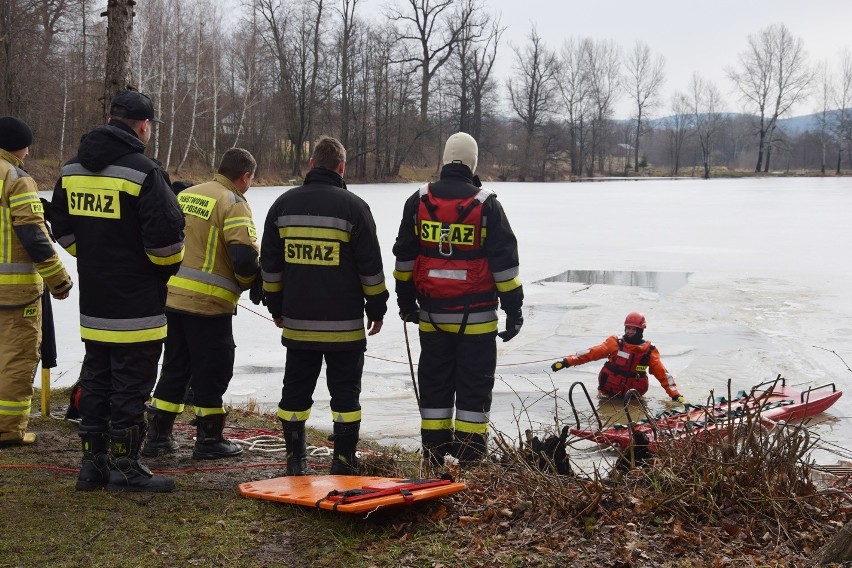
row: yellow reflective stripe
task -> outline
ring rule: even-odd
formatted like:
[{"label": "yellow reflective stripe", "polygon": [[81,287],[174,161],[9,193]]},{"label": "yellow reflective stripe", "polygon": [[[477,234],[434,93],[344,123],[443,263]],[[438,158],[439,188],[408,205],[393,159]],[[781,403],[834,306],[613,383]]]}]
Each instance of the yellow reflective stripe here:
[{"label": "yellow reflective stripe", "polygon": [[201,417],[209,416],[214,415],[226,414],[226,410],[222,407],[214,407],[216,408],[208,407],[201,407],[195,406],[195,412],[196,416]]},{"label": "yellow reflective stripe", "polygon": [[359,341],[365,339],[366,335],[363,329],[351,331],[309,331],[289,329],[285,327],[282,330],[282,336],[287,339],[298,341],[310,342],[333,343],[338,343]]},{"label": "yellow reflective stripe", "polygon": [[0,207],[0,262],[7,262],[11,261],[11,247],[12,235],[11,210],[6,207]]},{"label": "yellow reflective stripe", "polygon": [[162,399],[156,398],[152,398],[151,403],[151,407],[156,409],[161,410],[172,413],[178,414],[182,413],[185,407],[184,403],[173,403]]},{"label": "yellow reflective stripe", "polygon": [[68,189],[94,189],[92,188],[121,191],[137,198],[141,191],[142,185],[125,179],[117,178],[106,176],[89,176],[71,175],[62,177],[63,188]]},{"label": "yellow reflective stripe", "polygon": [[402,271],[394,270],[393,273],[394,278],[399,281],[406,282],[411,280],[413,275],[413,271]]},{"label": "yellow reflective stripe", "polygon": [[[182,248],[179,252],[169,256],[164,257],[156,256],[146,252],[147,256],[151,262],[158,265],[165,266],[176,264],[182,262],[184,255],[184,251]],[[76,247],[75,250],[76,253]]]},{"label": "yellow reflective stripe", "polygon": [[453,418],[448,418],[446,419],[421,419],[421,429],[426,430],[445,430],[453,428]]},{"label": "yellow reflective stripe", "polygon": [[14,401],[0,400],[0,415],[9,416],[17,416],[30,414],[31,409],[31,400],[21,401]]},{"label": "yellow reflective stripe", "polygon": [[387,290],[386,286],[384,282],[376,285],[366,286],[362,284],[362,290],[366,296],[372,296],[380,294]]},{"label": "yellow reflective stripe", "polygon": [[200,282],[183,277],[177,276],[172,276],[169,280],[168,284],[175,287],[197,292],[209,296],[219,298],[232,303],[236,304],[239,299],[239,295],[235,294],[231,291],[224,288],[207,283]]},{"label": "yellow reflective stripe", "polygon": [[291,422],[303,422],[307,420],[310,416],[311,412],[310,408],[306,410],[302,411],[298,411],[284,410],[278,407],[277,414],[278,418],[284,421]]},{"label": "yellow reflective stripe", "polygon": [[480,247],[484,246],[486,238],[487,230],[487,228],[483,226],[481,229],[480,234]]},{"label": "yellow reflective stripe", "polygon": [[69,246],[65,248],[66,251],[73,256],[76,257],[77,248],[76,245],[76,241]]},{"label": "yellow reflective stripe", "polygon": [[233,217],[225,220],[223,224],[223,230],[234,229],[240,227],[254,227],[253,221],[251,217]]},{"label": "yellow reflective stripe", "polygon": [[214,226],[209,226],[208,237],[205,249],[205,258],[201,270],[207,272],[212,272],[214,265],[215,257],[218,246],[218,228]]},{"label": "yellow reflective stripe", "polygon": [[235,273],[234,275],[236,279],[241,285],[246,286],[252,283],[255,277],[256,276],[244,276]]},{"label": "yellow reflective stripe", "polygon": [[37,268],[40,275],[44,278],[48,278],[62,271],[63,267],[61,261],[57,260],[56,262],[43,268]]},{"label": "yellow reflective stripe", "polygon": [[339,229],[312,227],[294,227],[291,226],[279,228],[279,236],[282,238],[315,238],[335,240],[343,242],[349,242],[350,236],[348,232]]},{"label": "yellow reflective stripe", "polygon": [[349,423],[361,421],[362,415],[361,409],[356,411],[344,412],[340,412],[332,411],[332,416],[333,422],[338,423]]},{"label": "yellow reflective stripe", "polygon": [[270,282],[264,281],[263,286],[263,290],[270,293],[281,292],[283,289],[283,282]]},{"label": "yellow reflective stripe", "polygon": [[455,424],[455,431],[460,432],[478,434],[487,434],[488,428],[488,423],[479,423],[467,422],[462,420],[456,419]]},{"label": "yellow reflective stripe", "polygon": [[25,204],[32,203],[41,203],[40,199],[36,193],[32,192],[23,193],[9,198],[9,203],[10,208],[18,207]]},{"label": "yellow reflective stripe", "polygon": [[[475,324],[466,324],[464,334],[469,335],[483,334],[497,331],[498,325],[497,321]],[[419,331],[430,332],[438,331],[434,327],[437,326],[441,331],[445,331],[453,333],[459,333],[461,326],[460,324],[433,324],[421,318],[419,326]]]},{"label": "yellow reflective stripe", "polygon": [[27,273],[25,274],[0,274],[0,285],[13,285],[36,284],[40,283],[43,281],[41,276],[37,273]]},{"label": "yellow reflective stripe", "polygon": [[507,292],[515,289],[521,286],[521,281],[519,275],[509,280],[505,281],[496,283],[497,290],[500,292]]},{"label": "yellow reflective stripe", "polygon": [[167,326],[163,326],[151,329],[123,331],[103,330],[88,328],[81,326],[81,339],[95,341],[106,343],[136,343],[152,341],[157,341],[165,339],[167,334]]}]

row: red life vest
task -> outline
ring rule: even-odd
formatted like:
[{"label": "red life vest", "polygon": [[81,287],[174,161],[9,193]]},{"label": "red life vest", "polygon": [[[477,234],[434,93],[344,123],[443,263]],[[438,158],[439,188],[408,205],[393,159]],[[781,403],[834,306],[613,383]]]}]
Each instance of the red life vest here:
[{"label": "red life vest", "polygon": [[643,395],[648,389],[648,378],[647,371],[651,355],[655,347],[648,342],[648,348],[643,352],[623,352],[623,338],[619,338],[618,343],[618,350],[616,354],[610,356],[608,361],[604,365],[599,374],[599,390],[610,396],[624,396],[628,390],[634,389]]},{"label": "red life vest", "polygon": [[496,287],[483,246],[485,239],[483,204],[494,193],[484,189],[472,196],[452,199],[437,198],[431,192],[428,184],[420,189],[420,199],[415,228],[419,232],[420,252],[414,263],[413,278],[421,307],[428,311],[454,310],[476,307],[495,306],[497,302]]}]

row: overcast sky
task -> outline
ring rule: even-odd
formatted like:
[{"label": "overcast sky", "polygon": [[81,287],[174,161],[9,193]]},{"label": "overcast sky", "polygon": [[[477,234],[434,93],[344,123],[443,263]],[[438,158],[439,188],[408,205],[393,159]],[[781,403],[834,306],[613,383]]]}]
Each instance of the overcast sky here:
[{"label": "overcast sky", "polygon": [[[727,110],[742,110],[725,73],[725,68],[737,65],[739,53],[746,49],[748,36],[774,23],[784,23],[796,37],[801,37],[812,62],[828,59],[834,64],[842,47],[852,47],[852,0],[715,0],[711,2],[697,2],[693,0],[646,0],[642,2],[622,0],[483,0],[490,11],[501,14],[502,23],[507,26],[496,72],[502,78],[501,88],[505,93],[505,80],[510,76],[515,57],[509,45],[522,46],[533,25],[549,48],[558,50],[567,37],[614,40],[623,50],[629,50],[638,39],[645,42],[655,55],[660,54],[666,58],[666,80],[663,110],[667,110],[671,92],[686,89],[694,71],[715,82],[725,100]],[[363,17],[380,19],[383,6],[394,3],[401,6],[409,0],[360,0],[358,10]],[[630,112],[629,100],[623,97],[617,108],[618,117],[627,117]],[[813,102],[796,108],[796,115],[813,113]],[[224,0],[227,4],[238,5],[242,0]]]},{"label": "overcast sky", "polygon": [[[510,26],[505,35],[509,42],[516,45],[523,42],[531,27],[535,25],[540,36],[554,49],[558,49],[566,37],[592,37],[598,39],[612,39],[625,50],[630,49],[638,39],[647,44],[653,53],[665,56],[667,81],[664,88],[667,93],[686,89],[694,71],[715,82],[730,110],[739,110],[739,104],[725,73],[726,67],[737,65],[738,54],[747,48],[747,37],[774,23],[784,23],[796,37],[801,37],[812,61],[828,58],[835,61],[842,46],[852,46],[852,0],[715,0],[711,2],[699,2],[688,0],[647,0],[643,2],[620,0],[561,0],[486,0],[491,9],[502,11],[502,21]],[[813,109],[809,105],[799,109],[799,114],[808,114]],[[514,54],[507,48],[501,57],[513,58]]]}]

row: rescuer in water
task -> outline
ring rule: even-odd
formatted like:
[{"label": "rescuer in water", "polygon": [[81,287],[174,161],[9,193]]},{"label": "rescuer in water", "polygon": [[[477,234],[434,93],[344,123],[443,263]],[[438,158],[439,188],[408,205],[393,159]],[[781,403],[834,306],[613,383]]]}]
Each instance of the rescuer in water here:
[{"label": "rescuer in water", "polygon": [[663,388],[673,401],[682,403],[685,399],[680,393],[673,377],[663,365],[657,348],[649,341],[644,340],[643,335],[646,325],[646,318],[639,312],[630,312],[624,322],[624,335],[620,338],[614,335],[609,337],[602,343],[553,363],[550,368],[554,371],[606,358],[608,359],[600,371],[598,389],[600,395],[605,397],[624,396],[628,390],[634,389],[642,395],[648,391],[648,370],[658,380]]}]

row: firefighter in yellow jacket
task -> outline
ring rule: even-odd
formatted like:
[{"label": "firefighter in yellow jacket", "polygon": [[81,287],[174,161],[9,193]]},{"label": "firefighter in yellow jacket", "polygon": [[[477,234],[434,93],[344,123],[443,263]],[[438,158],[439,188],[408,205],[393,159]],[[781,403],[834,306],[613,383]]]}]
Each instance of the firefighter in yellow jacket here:
[{"label": "firefighter in yellow jacket", "polygon": [[41,330],[41,298],[45,282],[54,298],[63,299],[68,297],[72,281],[54,250],[44,223],[43,206],[38,196],[36,182],[21,168],[33,139],[29,126],[18,118],[6,116],[0,119],[0,445],[32,444],[36,438],[34,434],[26,432],[30,412],[33,389],[32,384],[40,356]]},{"label": "firefighter in yellow jacket", "polygon": [[678,389],[674,378],[662,363],[658,350],[650,341],[646,341],[643,336],[646,325],[646,318],[640,312],[631,312],[626,316],[623,337],[610,336],[602,343],[551,364],[552,371],[557,371],[570,366],[575,366],[606,358],[607,360],[599,374],[599,394],[604,397],[623,396],[630,390],[636,390],[640,395],[646,393],[649,387],[648,378],[649,371],[660,383],[663,388],[673,401],[681,402],[685,401]]},{"label": "firefighter in yellow jacket", "polygon": [[242,447],[222,437],[226,413],[223,404],[223,396],[233,375],[235,346],[232,329],[232,321],[241,292],[250,288],[258,272],[258,247],[251,210],[243,194],[249,189],[256,167],[255,158],[245,149],[231,148],[225,152],[213,180],[184,190],[177,195],[186,220],[185,256],[178,273],[169,280],[166,310],[168,329],[161,375],[153,396],[149,413],[147,437],[141,454],[150,456],[173,452],[179,447],[171,435],[175,417],[183,411],[186,394],[191,385],[197,425],[197,434],[193,459],[218,459],[240,454]]}]

